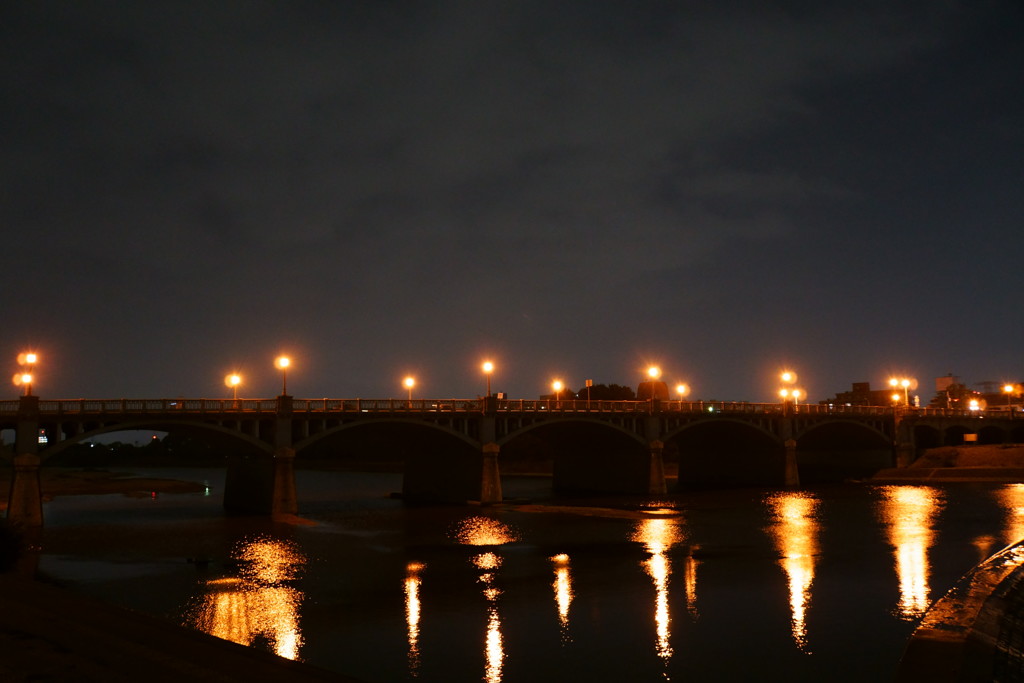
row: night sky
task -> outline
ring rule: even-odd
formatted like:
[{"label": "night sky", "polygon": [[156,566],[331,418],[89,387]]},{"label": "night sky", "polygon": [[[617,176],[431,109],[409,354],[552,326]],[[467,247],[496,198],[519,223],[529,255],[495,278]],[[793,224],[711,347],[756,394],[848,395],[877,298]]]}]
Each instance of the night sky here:
[{"label": "night sky", "polygon": [[550,392],[550,381],[636,384],[648,362],[661,364],[666,381],[689,381],[696,399],[774,401],[779,369],[792,366],[814,401],[862,381],[881,386],[892,373],[917,377],[926,402],[938,376],[954,373],[967,383],[1024,379],[1024,276],[1024,7],[1018,0],[815,2],[519,1],[407,2],[50,1],[4,3],[0,11],[0,216],[3,238],[1,359],[13,376],[18,352],[31,348],[42,354],[33,391],[44,398],[225,397],[224,375],[240,369],[244,396],[274,397],[282,389],[274,355],[293,355],[287,388],[295,397],[403,397],[402,377],[416,375],[418,397],[472,397],[484,393],[483,359],[497,363],[492,388],[518,399]]}]

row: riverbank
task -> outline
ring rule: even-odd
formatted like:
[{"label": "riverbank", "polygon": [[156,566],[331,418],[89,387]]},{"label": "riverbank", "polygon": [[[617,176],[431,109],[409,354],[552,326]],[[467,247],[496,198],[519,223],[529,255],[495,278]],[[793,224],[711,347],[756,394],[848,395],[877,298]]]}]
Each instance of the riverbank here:
[{"label": "riverbank", "polygon": [[[204,491],[204,486],[198,482],[159,478],[137,476],[127,470],[60,468],[45,467],[40,469],[40,479],[41,491],[44,501],[52,500],[55,496],[119,494],[130,496],[149,496],[154,493],[191,493]],[[0,468],[0,488],[4,493],[0,505],[0,511],[7,509],[7,492],[9,491],[12,474],[11,468]]]},{"label": "riverbank", "polygon": [[50,681],[112,682],[141,680],[179,683],[184,680],[201,682],[262,681],[355,681],[344,676],[278,657],[268,652],[237,644],[132,611],[87,598],[51,585],[8,574],[0,576],[0,679],[9,682]]},{"label": "riverbank", "polygon": [[973,445],[940,447],[926,450],[916,461],[906,468],[889,468],[878,471],[871,479],[872,483],[955,482],[1024,482],[1024,444],[999,444],[995,445]]},{"label": "riverbank", "polygon": [[[266,651],[241,645],[127,609],[98,601],[35,578],[31,560],[0,578],[0,680],[17,682],[70,680],[87,682],[136,681],[254,681],[355,681],[350,678],[276,656]],[[142,497],[160,493],[203,492],[203,484],[193,481],[137,476],[127,470],[44,468],[41,472],[41,488],[45,501],[61,496],[117,494]],[[0,474],[0,486],[7,490],[11,481],[9,470]],[[6,495],[0,509],[7,509]]]}]

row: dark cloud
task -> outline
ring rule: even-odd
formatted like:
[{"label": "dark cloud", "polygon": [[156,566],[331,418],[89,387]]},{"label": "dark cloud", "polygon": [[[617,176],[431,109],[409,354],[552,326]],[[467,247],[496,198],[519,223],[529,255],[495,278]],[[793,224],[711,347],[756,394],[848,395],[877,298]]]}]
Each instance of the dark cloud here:
[{"label": "dark cloud", "polygon": [[7,354],[29,343],[65,356],[59,371],[41,379],[41,394],[216,394],[229,364],[248,364],[254,393],[271,394],[276,385],[269,358],[285,345],[305,355],[295,371],[294,392],[312,395],[381,395],[397,392],[397,376],[416,369],[425,393],[477,394],[477,362],[486,352],[502,359],[501,389],[528,396],[539,393],[555,371],[576,385],[585,378],[630,384],[647,358],[659,360],[708,396],[765,399],[777,363],[801,364],[812,395],[830,395],[851,381],[880,380],[892,365],[926,377],[955,371],[974,381],[1024,375],[1016,352],[1023,328],[1004,308],[1021,282],[1011,262],[1019,237],[1024,17],[1017,3],[732,3],[694,7],[679,3],[321,2],[132,3],[23,2],[0,15],[3,217],[8,257],[0,282],[7,294]]}]

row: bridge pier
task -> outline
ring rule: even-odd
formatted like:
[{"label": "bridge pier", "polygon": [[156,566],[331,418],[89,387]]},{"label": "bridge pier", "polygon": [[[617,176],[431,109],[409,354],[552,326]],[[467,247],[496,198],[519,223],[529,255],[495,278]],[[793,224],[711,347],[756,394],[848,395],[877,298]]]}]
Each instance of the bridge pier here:
[{"label": "bridge pier", "polygon": [[272,516],[297,514],[298,510],[294,470],[295,450],[292,444],[293,398],[287,395],[280,395],[277,400],[277,411],[274,425],[273,452],[249,456],[237,456],[229,459],[224,496],[224,509],[230,512],[253,514],[267,514]]},{"label": "bridge pier", "polygon": [[900,442],[895,445],[895,466],[898,468],[905,468],[910,466],[914,462],[916,450],[913,443]]},{"label": "bridge pier", "polygon": [[272,516],[283,515],[296,515],[298,510],[294,468],[295,450],[289,447],[278,447],[273,454],[273,491],[270,512]]},{"label": "bridge pier", "polygon": [[480,502],[484,504],[493,504],[502,502],[503,496],[498,459],[500,448],[498,444],[493,442],[489,442],[482,445],[482,454],[483,460],[482,464]]},{"label": "bridge pier", "polygon": [[799,470],[796,453],[797,442],[791,438],[784,442],[785,455],[784,456],[784,485],[787,487],[799,487],[800,483]]},{"label": "bridge pier", "polygon": [[648,494],[654,496],[667,495],[667,485],[663,457],[664,443],[659,440],[652,440],[648,446],[650,456],[649,469],[649,473]]},{"label": "bridge pier", "polygon": [[22,453],[14,456],[13,473],[8,501],[7,519],[20,526],[28,528],[43,526],[43,518],[40,473],[40,456],[36,453]]},{"label": "bridge pier", "polygon": [[8,501],[7,520],[26,528],[38,528],[43,526],[42,498],[40,474],[41,459],[38,453],[39,397],[28,395],[19,398],[12,478]]}]

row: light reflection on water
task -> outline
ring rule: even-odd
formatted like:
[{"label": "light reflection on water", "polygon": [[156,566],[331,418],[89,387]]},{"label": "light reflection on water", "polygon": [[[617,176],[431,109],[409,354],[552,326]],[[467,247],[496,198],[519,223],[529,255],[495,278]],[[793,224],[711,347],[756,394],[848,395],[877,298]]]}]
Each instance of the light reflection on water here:
[{"label": "light reflection on water", "polygon": [[[219,517],[216,500],[197,532],[191,519],[149,550],[138,526],[169,522],[172,496],[123,502],[125,541],[118,541],[110,499],[99,500],[104,512],[86,516],[90,523],[103,519],[102,537],[79,526],[71,505],[89,506],[89,500],[48,502],[64,510],[48,518],[50,575],[84,585],[107,599],[126,583],[142,600],[163,600],[151,611],[162,614],[190,605],[189,622],[209,633],[370,680],[482,680],[495,683],[553,679],[555,669],[591,680],[754,680],[768,671],[785,672],[790,681],[883,679],[890,676],[921,611],[976,562],[983,548],[1015,540],[1024,530],[1024,485],[967,488],[906,486],[847,488],[830,491],[729,493],[675,496],[671,513],[657,516],[639,502],[633,515],[585,516],[497,509],[478,515],[465,508],[414,509],[378,496],[364,510],[349,502],[340,514],[318,499],[320,525],[287,530],[287,537],[246,532],[244,543],[232,543],[231,564],[199,571],[191,564],[170,578],[164,541],[183,546],[186,535],[205,545],[242,537],[220,532],[236,522]],[[137,564],[158,567],[146,585],[138,572],[89,573],[83,581],[74,572],[103,543],[112,567],[135,567],[114,544],[131,548]],[[848,658],[850,637],[858,638],[858,659]],[[340,480],[323,477],[325,489]]]},{"label": "light reflection on water", "polygon": [[286,583],[298,578],[306,559],[294,544],[286,541],[262,537],[239,543],[231,557],[239,563],[239,576],[213,579],[206,582],[206,593],[185,623],[209,634],[244,645],[252,645],[259,640],[266,641],[274,653],[288,659],[299,660],[302,643],[299,616],[303,596],[302,592]]},{"label": "light reflection on water", "polygon": [[654,622],[657,639],[654,649],[667,668],[673,653],[671,642],[671,625],[669,579],[672,571],[670,558],[668,552],[673,546],[683,541],[684,537],[679,520],[671,518],[646,518],[638,521],[630,540],[643,544],[650,557],[641,564],[651,578],[655,588]]},{"label": "light reflection on water", "polygon": [[929,551],[935,541],[934,522],[943,506],[944,498],[941,490],[927,486],[885,486],[880,489],[883,495],[880,513],[887,526],[889,540],[894,550],[895,569],[898,577],[900,596],[897,613],[906,620],[915,621],[923,615],[931,602]]},{"label": "light reflection on water", "polygon": [[[470,559],[473,566],[479,570],[478,581],[484,585],[483,594],[487,602],[487,621],[484,652],[485,660],[484,680],[488,683],[500,683],[502,679],[505,653],[499,602],[502,592],[497,583],[497,570],[502,566],[502,557],[493,550],[476,554]],[[508,525],[489,517],[476,516],[463,520],[456,528],[454,536],[460,544],[474,546],[498,546],[517,541],[520,535]]]},{"label": "light reflection on water", "polygon": [[426,566],[421,563],[413,562],[407,565],[404,587],[405,591],[408,650],[408,669],[411,676],[416,677],[419,671],[420,665],[419,636],[421,610],[420,589],[422,582],[420,574]]},{"label": "light reflection on water", "polygon": [[561,630],[561,636],[563,644],[571,643],[569,613],[573,597],[572,581],[569,563],[569,554],[561,553],[550,558],[554,566],[555,579],[552,585],[556,604],[559,623]]},{"label": "light reflection on water", "polygon": [[1005,486],[998,490],[997,495],[998,502],[1005,511],[1006,519],[1003,535],[1004,546],[1014,543],[1024,539],[1024,484],[1014,483]]},{"label": "light reflection on water", "polygon": [[772,512],[772,523],[768,528],[781,555],[780,563],[788,578],[790,602],[792,638],[802,652],[810,652],[806,621],[807,611],[811,603],[812,587],[815,574],[815,562],[819,552],[817,539],[819,530],[819,523],[816,515],[819,502],[814,495],[803,492],[786,492],[769,496],[767,502]]}]

